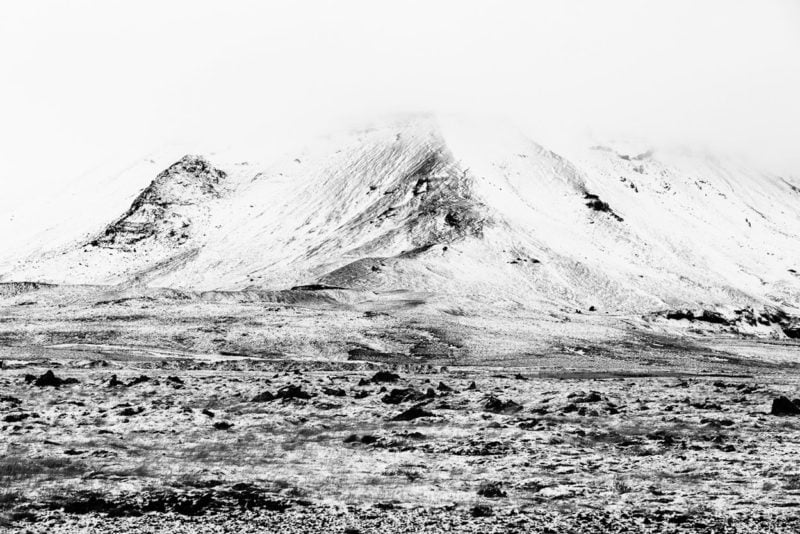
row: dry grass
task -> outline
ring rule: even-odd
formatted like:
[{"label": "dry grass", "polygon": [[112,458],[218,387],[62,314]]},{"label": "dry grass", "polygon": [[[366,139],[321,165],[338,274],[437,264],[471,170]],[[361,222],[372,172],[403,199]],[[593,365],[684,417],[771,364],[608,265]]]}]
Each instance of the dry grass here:
[{"label": "dry grass", "polygon": [[87,468],[82,462],[78,462],[63,458],[50,457],[40,458],[28,458],[17,456],[11,456],[0,459],[0,483],[7,486],[10,482],[30,479],[41,475],[52,478],[75,476],[86,472]]}]

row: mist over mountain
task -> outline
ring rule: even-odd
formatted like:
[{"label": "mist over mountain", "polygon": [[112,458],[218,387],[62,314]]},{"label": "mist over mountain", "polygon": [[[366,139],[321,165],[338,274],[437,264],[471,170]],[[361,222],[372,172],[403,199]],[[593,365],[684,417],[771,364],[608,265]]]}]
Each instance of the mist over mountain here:
[{"label": "mist over mountain", "polygon": [[203,291],[280,290],[300,286],[332,287],[373,292],[416,291],[485,308],[597,309],[607,313],[644,313],[681,308],[728,310],[746,307],[796,310],[800,305],[800,211],[800,182],[703,155],[621,145],[594,145],[565,159],[509,127],[467,119],[418,115],[386,120],[373,127],[336,133],[268,166],[226,162],[223,156],[187,155],[158,174],[117,219],[96,222],[94,231],[59,238],[70,244],[6,262],[0,281],[168,288]]}]

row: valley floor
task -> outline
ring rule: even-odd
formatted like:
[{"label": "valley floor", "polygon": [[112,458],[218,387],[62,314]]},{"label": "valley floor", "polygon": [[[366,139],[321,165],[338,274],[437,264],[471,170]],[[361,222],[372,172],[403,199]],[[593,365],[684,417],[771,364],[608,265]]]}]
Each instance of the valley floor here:
[{"label": "valley floor", "polygon": [[[775,397],[799,397],[800,376],[774,367],[753,367],[723,362],[690,373],[677,367],[619,373],[592,366],[588,357],[581,369],[408,365],[300,360],[270,361],[232,357],[207,360],[139,352],[77,351],[54,352],[5,348],[0,371],[0,526],[13,532],[798,532],[800,497],[800,416],[770,414]],[[748,350],[768,354],[772,348],[755,344]]]}]

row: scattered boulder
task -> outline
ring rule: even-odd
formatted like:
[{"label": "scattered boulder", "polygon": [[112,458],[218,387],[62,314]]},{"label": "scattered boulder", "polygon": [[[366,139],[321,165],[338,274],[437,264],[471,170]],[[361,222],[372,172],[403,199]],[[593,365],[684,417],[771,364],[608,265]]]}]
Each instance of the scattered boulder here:
[{"label": "scattered boulder", "polygon": [[346,391],[340,388],[334,388],[326,387],[324,388],[323,389],[323,393],[330,396],[336,396],[341,397],[346,396]]},{"label": "scattered boulder", "polygon": [[416,402],[431,397],[436,396],[432,389],[427,390],[430,392],[424,394],[415,390],[412,388],[397,388],[391,390],[389,394],[382,397],[381,402],[388,404],[398,404],[406,402]]},{"label": "scattered boulder", "polygon": [[140,375],[140,376],[132,379],[127,385],[129,387],[135,386],[139,384],[149,382],[150,378],[144,375]]},{"label": "scattered boulder", "polygon": [[132,408],[134,407],[130,407],[122,409],[117,414],[124,417],[129,417],[137,415],[144,411],[144,407]]},{"label": "scattered boulder", "polygon": [[213,427],[217,430],[228,430],[234,426],[234,425],[235,424],[224,421],[221,421],[214,423]]},{"label": "scattered boulder", "polygon": [[[14,414],[11,414],[4,416],[3,421],[9,423],[15,423],[20,422],[32,417],[32,415],[27,413],[18,413]],[[36,414],[33,413],[33,417],[36,417]]]},{"label": "scattered boulder", "polygon": [[770,414],[778,416],[791,415],[796,415],[800,414],[800,398],[793,401],[784,396],[781,396],[773,400]]},{"label": "scattered boulder", "polygon": [[53,387],[57,388],[63,385],[75,384],[79,382],[77,379],[73,378],[62,379],[54,375],[53,370],[49,370],[42,375],[31,380],[30,379],[31,375],[26,375],[25,379],[27,383],[33,382],[33,385],[37,387]]},{"label": "scattered boulder", "polygon": [[373,383],[396,382],[400,377],[399,375],[388,371],[379,371],[371,378],[371,382]]},{"label": "scattered boulder", "polygon": [[118,380],[117,374],[113,374],[110,379],[108,383],[107,387],[111,388],[124,386],[125,385],[122,381]]},{"label": "scattered boulder", "polygon": [[476,518],[485,517],[489,517],[493,516],[493,511],[491,507],[487,505],[479,504],[473,506],[470,510],[471,516]]},{"label": "scattered boulder", "polygon": [[414,420],[418,418],[427,417],[431,417],[435,415],[433,413],[425,410],[419,405],[416,405],[399,414],[392,418],[392,420],[397,421],[407,421]]},{"label": "scattered boulder", "polygon": [[506,493],[502,488],[502,484],[498,482],[483,482],[479,487],[477,491],[478,495],[488,498],[501,498],[508,497]]},{"label": "scattered boulder", "polygon": [[590,403],[599,402],[604,399],[599,392],[595,391],[591,391],[588,393],[582,392],[574,392],[569,394],[567,398],[572,400],[573,403]]},{"label": "scattered boulder", "polygon": [[447,385],[440,381],[437,387],[437,390],[443,392],[452,392],[453,388]]},{"label": "scattered boulder", "polygon": [[2,395],[4,396],[0,396],[0,402],[6,402],[14,406],[16,406],[22,404],[21,400],[15,397],[7,395]]},{"label": "scattered boulder", "polygon": [[204,415],[205,415],[210,418],[214,418],[215,417],[215,413],[212,411],[208,409],[204,409],[200,412]]},{"label": "scattered boulder", "polygon": [[279,389],[275,396],[276,399],[292,400],[297,399],[308,400],[313,396],[308,392],[304,391],[301,386],[297,385],[288,385]]},{"label": "scattered boulder", "polygon": [[251,402],[269,402],[275,400],[275,395],[268,391],[264,391],[251,399]]},{"label": "scattered boulder", "polygon": [[488,396],[483,405],[484,412],[485,411],[493,413],[505,414],[507,415],[515,413],[522,410],[522,406],[519,404],[511,400],[505,400],[505,401],[493,396]]}]

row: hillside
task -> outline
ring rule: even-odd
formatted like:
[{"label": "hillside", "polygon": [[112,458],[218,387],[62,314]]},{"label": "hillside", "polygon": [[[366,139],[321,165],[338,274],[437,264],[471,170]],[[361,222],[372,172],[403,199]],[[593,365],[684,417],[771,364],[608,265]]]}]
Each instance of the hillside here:
[{"label": "hillside", "polygon": [[595,146],[564,159],[508,128],[425,116],[384,123],[373,128],[330,137],[271,166],[216,164],[215,159],[188,155],[161,173],[137,196],[127,211],[88,234],[73,236],[73,244],[18,260],[1,272],[0,281],[31,281],[58,284],[105,284],[199,290],[275,290],[320,285],[379,292],[410,290],[429,295],[428,300],[481,308],[597,311],[601,313],[638,314],[677,309],[783,309],[794,314],[800,305],[800,181],[770,175],[703,155],[645,150],[628,153],[616,146]]}]

